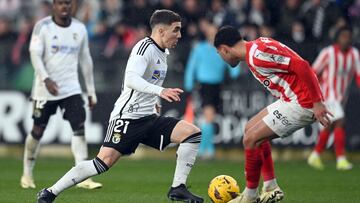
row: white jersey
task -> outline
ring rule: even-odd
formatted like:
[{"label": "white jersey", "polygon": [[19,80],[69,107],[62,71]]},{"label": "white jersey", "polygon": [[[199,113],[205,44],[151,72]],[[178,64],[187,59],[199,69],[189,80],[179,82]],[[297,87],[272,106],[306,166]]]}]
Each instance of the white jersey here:
[{"label": "white jersey", "polygon": [[115,118],[136,119],[156,113],[155,106],[159,98],[158,97],[164,88],[161,87],[165,78],[167,70],[167,57],[169,53],[168,49],[163,49],[158,46],[154,40],[149,37],[146,37],[137,43],[132,50],[127,63],[121,95],[117,100],[110,116],[110,120]]},{"label": "white jersey", "polygon": [[[92,68],[93,70],[93,66],[88,46],[88,38],[85,26],[79,21],[73,18],[72,17],[71,24],[67,27],[62,27],[56,24],[53,19],[49,16],[37,22],[34,28],[30,44],[30,49],[31,60],[35,70],[35,75],[32,93],[32,98],[36,100],[59,100],[82,92],[78,77],[78,69],[79,61],[83,72],[86,86],[89,95],[95,94]],[[56,96],[50,94],[45,85],[44,80],[48,77],[58,84],[59,88],[59,94]]]}]

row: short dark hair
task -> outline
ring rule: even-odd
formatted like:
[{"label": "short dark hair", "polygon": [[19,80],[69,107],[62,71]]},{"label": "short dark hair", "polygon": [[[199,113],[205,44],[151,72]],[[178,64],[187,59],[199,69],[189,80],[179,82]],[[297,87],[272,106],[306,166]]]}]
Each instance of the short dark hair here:
[{"label": "short dark hair", "polygon": [[352,35],[352,28],[350,26],[346,25],[341,27],[336,31],[336,32],[334,36],[334,41],[337,42],[339,37],[342,32],[347,31],[349,31]]},{"label": "short dark hair", "polygon": [[227,45],[231,47],[235,45],[238,42],[242,40],[242,37],[240,33],[235,27],[229,26],[222,26],[218,31],[215,36],[214,45],[217,49],[221,44]]},{"label": "short dark hair", "polygon": [[170,10],[164,9],[160,9],[162,10],[156,10],[152,15],[150,19],[150,27],[153,28],[157,25],[160,24],[170,25],[175,22],[181,22],[181,18],[179,14]]}]

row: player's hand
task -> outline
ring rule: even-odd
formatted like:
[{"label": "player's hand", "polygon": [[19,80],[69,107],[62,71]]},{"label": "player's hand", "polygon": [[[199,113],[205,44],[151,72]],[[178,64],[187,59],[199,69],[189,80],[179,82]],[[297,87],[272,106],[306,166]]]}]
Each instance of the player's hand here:
[{"label": "player's hand", "polygon": [[91,94],[93,95],[89,95],[88,98],[88,102],[90,110],[92,110],[95,106],[97,103],[97,98],[95,94]]},{"label": "player's hand", "polygon": [[47,89],[52,95],[57,96],[58,94],[59,87],[58,86],[56,83],[57,82],[55,82],[49,78],[46,78],[44,81]]},{"label": "player's hand", "polygon": [[168,102],[179,101],[180,101],[180,99],[179,95],[184,92],[182,91],[184,90],[177,88],[167,88],[163,89],[160,95],[160,97],[168,101]]},{"label": "player's hand", "polygon": [[317,121],[318,120],[326,129],[331,123],[331,119],[330,121],[329,115],[333,117],[333,114],[330,112],[328,110],[325,105],[321,102],[315,102],[313,108],[314,115]]}]

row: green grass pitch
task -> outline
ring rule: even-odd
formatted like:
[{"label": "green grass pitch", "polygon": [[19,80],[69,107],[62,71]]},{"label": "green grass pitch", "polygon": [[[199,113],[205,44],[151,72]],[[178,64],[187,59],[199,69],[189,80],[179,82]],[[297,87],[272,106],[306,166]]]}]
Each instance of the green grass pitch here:
[{"label": "green grass pitch", "polygon": [[[122,159],[111,169],[106,173],[94,178],[94,179],[103,183],[105,187],[95,190],[88,190],[72,188],[64,192],[58,197],[56,202],[66,202],[89,203],[102,202],[111,203],[115,202],[122,203],[154,203],[171,202],[166,198],[166,194],[171,183],[176,160],[138,160]],[[311,203],[353,203],[360,202],[360,176],[359,163],[355,163],[354,170],[343,172],[335,170],[335,165],[333,162],[327,163],[327,168],[323,171],[316,171],[307,166],[305,161],[301,162],[291,161],[293,162],[276,162],[276,172],[279,183],[285,193],[284,203],[298,203],[302,202]],[[36,193],[43,187],[49,186],[53,183],[69,169],[72,165],[72,159],[39,159],[34,174],[36,179],[37,189],[24,190],[20,188],[19,181],[22,171],[22,160],[18,159],[9,159],[0,158],[0,166],[1,170],[0,183],[0,203],[15,203],[36,202]],[[198,161],[194,167],[188,181],[190,190],[205,197],[206,202],[210,202],[207,196],[207,187],[210,180],[217,175],[224,174],[230,175],[237,179],[240,187],[244,187],[243,162],[225,161],[218,160],[216,161]]]}]

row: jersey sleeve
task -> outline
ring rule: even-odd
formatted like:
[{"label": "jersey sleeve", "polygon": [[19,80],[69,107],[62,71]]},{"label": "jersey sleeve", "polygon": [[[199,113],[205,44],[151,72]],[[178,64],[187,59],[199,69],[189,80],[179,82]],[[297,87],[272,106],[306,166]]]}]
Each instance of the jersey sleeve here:
[{"label": "jersey sleeve", "polygon": [[95,94],[94,76],[93,73],[93,63],[90,52],[89,48],[88,35],[85,27],[83,27],[84,37],[81,44],[79,55],[79,61],[83,76],[84,76],[85,84],[87,91],[88,95],[90,96],[94,96]]},{"label": "jersey sleeve", "polygon": [[30,52],[30,58],[33,66],[36,73],[41,79],[43,81],[48,77],[49,77],[43,62],[42,57],[44,52],[45,46],[44,27],[45,27],[44,23],[40,20],[34,27],[31,38],[29,50]]},{"label": "jersey sleeve", "polygon": [[164,88],[150,83],[146,81],[143,77],[144,73],[145,73],[146,69],[151,61],[149,54],[149,52],[145,52],[145,54],[141,55],[142,54],[137,54],[133,52],[130,56],[127,65],[125,73],[125,86],[126,86],[137,91],[156,95],[160,96],[161,93]]},{"label": "jersey sleeve", "polygon": [[291,55],[282,49],[286,49],[284,47],[280,47],[280,45],[276,44],[273,42],[266,43],[262,42],[264,43],[257,43],[257,46],[253,46],[250,51],[250,57],[249,55],[250,65],[251,65],[258,71],[265,74],[276,73],[288,73],[291,60]]},{"label": "jersey sleeve", "polygon": [[329,53],[327,48],[326,48],[322,50],[312,65],[312,67],[316,74],[319,75],[328,64],[329,62]]}]

